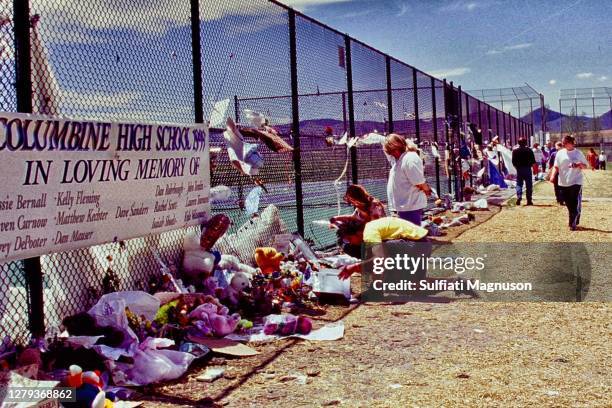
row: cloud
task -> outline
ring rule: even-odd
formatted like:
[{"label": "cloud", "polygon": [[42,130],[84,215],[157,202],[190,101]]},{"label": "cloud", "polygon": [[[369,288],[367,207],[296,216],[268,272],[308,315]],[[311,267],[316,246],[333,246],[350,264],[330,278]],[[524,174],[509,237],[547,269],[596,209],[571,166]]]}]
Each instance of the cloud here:
[{"label": "cloud", "polygon": [[593,73],[591,72],[582,72],[584,73],[579,73],[575,76],[579,79],[587,79],[593,77]]},{"label": "cloud", "polygon": [[400,17],[404,15],[410,10],[410,6],[407,3],[403,2],[398,2],[397,5],[399,9],[398,14],[397,12],[396,17]]},{"label": "cloud", "polygon": [[533,43],[522,43],[518,44],[506,46],[505,46],[499,49],[493,49],[490,50],[485,54],[490,55],[495,55],[505,53],[505,52],[519,50],[529,48],[533,46]]},{"label": "cloud", "polygon": [[496,2],[486,1],[461,0],[453,1],[439,8],[440,11],[445,12],[450,12],[465,11],[472,12],[478,8],[482,8],[487,7],[495,3]]},{"label": "cloud", "polygon": [[[189,2],[183,3],[179,6],[176,2],[164,0],[151,0],[136,2],[126,2],[114,0],[94,0],[88,1],[86,11],[81,0],[38,1],[32,8],[32,13],[38,13],[42,16],[39,28],[50,34],[68,29],[80,33],[83,27],[90,31],[108,29],[123,29],[151,35],[163,35],[171,29],[178,27],[185,27],[190,25],[190,13]],[[226,0],[217,2],[200,1],[200,17],[202,22],[218,20],[228,16],[237,16],[286,15],[285,9],[264,1],[248,2],[241,0]],[[347,1],[351,0],[287,0],[285,4],[301,9],[310,6]]]},{"label": "cloud", "polygon": [[347,13],[339,16],[340,19],[350,19],[360,17],[362,17],[370,14],[374,11],[371,9],[365,9],[367,10],[356,11]]},{"label": "cloud", "polygon": [[447,69],[437,70],[429,72],[429,74],[435,77],[439,78],[443,78],[461,76],[471,72],[471,69],[467,67],[456,67],[458,68],[453,68]]},{"label": "cloud", "polygon": [[598,80],[604,82],[602,81],[606,81],[608,78],[607,76],[603,75],[599,77]]},{"label": "cloud", "polygon": [[551,79],[549,82],[550,85],[554,85],[558,82],[554,79]]}]

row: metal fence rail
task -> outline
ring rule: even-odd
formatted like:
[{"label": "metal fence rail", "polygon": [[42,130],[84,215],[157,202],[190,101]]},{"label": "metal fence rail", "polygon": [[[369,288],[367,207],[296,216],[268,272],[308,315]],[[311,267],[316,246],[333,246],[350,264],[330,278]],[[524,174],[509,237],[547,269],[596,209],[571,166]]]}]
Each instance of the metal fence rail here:
[{"label": "metal fence rail", "polygon": [[[66,4],[58,0],[26,0],[0,3],[0,110],[30,112],[87,119],[160,121],[177,123],[202,122],[211,117],[216,101],[231,100],[229,115],[240,124],[247,124],[244,109],[261,112],[295,149],[294,153],[275,153],[261,148],[265,163],[262,175],[269,192],[262,196],[261,208],[274,203],[289,230],[298,231],[320,248],[334,243],[334,234],[313,224],[312,220],[327,219],[338,212],[338,200],[349,183],[361,183],[374,195],[386,202],[386,179],[389,166],[380,146],[353,148],[326,145],[324,133],[328,127],[336,134],[362,135],[369,132],[395,132],[415,139],[423,145],[427,180],[442,193],[460,194],[456,164],[449,167],[431,155],[428,146],[436,142],[441,152],[458,146],[465,123],[472,122],[485,131],[485,140],[496,134],[513,143],[534,130],[518,119],[497,110],[443,80],[438,79],[277,2],[265,0],[242,2],[210,2],[191,0],[152,3],[134,0],[115,5],[102,0]],[[160,272],[153,252],[157,251],[166,263],[180,264],[183,229],[171,232],[0,265],[0,339],[7,337],[23,344],[32,335],[55,334],[63,316],[88,308],[104,290],[148,289],[149,279]],[[233,192],[231,199],[213,206],[213,212],[227,212],[233,219],[232,233],[251,218],[244,211],[244,200],[254,186],[249,178],[237,174],[223,149],[211,179],[212,186],[227,185]],[[222,129],[211,129],[211,146],[223,147]],[[342,203],[341,212],[350,210]]]}]

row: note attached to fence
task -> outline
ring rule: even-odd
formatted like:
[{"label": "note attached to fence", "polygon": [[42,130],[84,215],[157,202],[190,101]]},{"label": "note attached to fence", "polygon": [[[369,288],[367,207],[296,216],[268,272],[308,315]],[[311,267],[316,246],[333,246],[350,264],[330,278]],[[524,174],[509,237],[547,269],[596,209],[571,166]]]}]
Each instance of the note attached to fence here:
[{"label": "note attached to fence", "polygon": [[185,125],[150,123],[87,121],[15,113],[0,112],[0,171],[2,178],[0,189],[0,262],[25,258],[158,233],[200,223],[206,219],[210,210],[209,199],[210,182],[208,129],[205,125],[193,124]]}]

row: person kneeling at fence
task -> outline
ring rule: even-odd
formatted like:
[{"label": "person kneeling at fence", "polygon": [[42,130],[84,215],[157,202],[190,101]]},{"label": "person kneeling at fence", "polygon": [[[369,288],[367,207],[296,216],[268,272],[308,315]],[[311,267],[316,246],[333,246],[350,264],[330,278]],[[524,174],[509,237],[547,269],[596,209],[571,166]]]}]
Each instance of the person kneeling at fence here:
[{"label": "person kneeling at fence", "polygon": [[335,216],[330,219],[330,224],[336,227],[345,222],[352,220],[357,220],[363,222],[368,222],[386,216],[385,206],[380,200],[369,194],[363,186],[357,184],[353,184],[348,187],[344,197],[345,202],[353,206],[355,210],[352,214]]},{"label": "person kneeling at fence", "polygon": [[[409,271],[398,268],[392,268],[382,273],[386,287],[390,287],[389,283],[412,282],[410,290],[379,290],[370,279],[378,274],[373,268],[376,262],[375,258],[393,258],[406,255],[415,258],[425,258],[432,254],[432,244],[427,237],[428,230],[400,218],[394,217],[385,217],[365,223],[355,220],[344,223],[337,230],[339,241],[345,253],[356,258],[363,258],[361,262],[341,268],[339,279],[347,279],[355,273],[362,273],[363,287],[368,287],[361,299],[368,300],[382,300],[385,293],[392,293],[405,296],[413,294],[433,294],[446,290],[430,288],[444,288],[454,285],[448,285],[466,279],[458,276],[444,277],[427,277],[427,266],[423,263]],[[463,284],[454,291],[458,295],[463,293],[477,298],[477,293]],[[421,290],[421,282],[426,283],[427,289]]]}]

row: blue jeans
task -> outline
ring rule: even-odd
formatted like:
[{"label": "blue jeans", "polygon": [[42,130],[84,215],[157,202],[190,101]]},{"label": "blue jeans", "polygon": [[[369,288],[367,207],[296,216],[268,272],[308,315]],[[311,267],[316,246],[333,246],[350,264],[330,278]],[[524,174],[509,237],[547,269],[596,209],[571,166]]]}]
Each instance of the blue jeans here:
[{"label": "blue jeans", "polygon": [[398,211],[398,215],[400,218],[410,222],[418,226],[421,226],[421,224],[423,217],[423,209],[418,209],[420,210],[404,211]]},{"label": "blue jeans", "polygon": [[527,185],[526,186],[526,191],[527,201],[530,202],[532,201],[533,181],[532,169],[529,167],[517,167],[517,178],[516,191],[518,201],[522,198],[523,184]]}]

